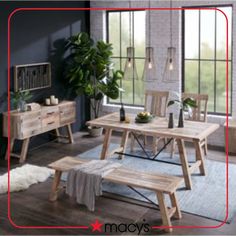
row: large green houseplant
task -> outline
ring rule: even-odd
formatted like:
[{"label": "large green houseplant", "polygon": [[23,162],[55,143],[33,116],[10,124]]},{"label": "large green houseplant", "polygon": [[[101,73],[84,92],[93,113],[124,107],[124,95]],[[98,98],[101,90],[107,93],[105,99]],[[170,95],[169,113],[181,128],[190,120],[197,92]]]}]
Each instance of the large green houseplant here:
[{"label": "large green houseplant", "polygon": [[113,99],[118,99],[121,89],[119,85],[119,81],[123,76],[123,72],[119,70],[113,70],[113,66],[111,58],[112,54],[112,45],[103,41],[94,42],[87,33],[78,33],[80,34],[71,37],[68,41],[67,49],[69,49],[70,53],[66,60],[67,65],[66,68],[66,76],[65,77],[73,93],[77,96],[84,95],[89,98],[91,109],[93,113],[94,118],[97,118],[99,115],[101,107],[101,103],[105,95],[106,97]]}]

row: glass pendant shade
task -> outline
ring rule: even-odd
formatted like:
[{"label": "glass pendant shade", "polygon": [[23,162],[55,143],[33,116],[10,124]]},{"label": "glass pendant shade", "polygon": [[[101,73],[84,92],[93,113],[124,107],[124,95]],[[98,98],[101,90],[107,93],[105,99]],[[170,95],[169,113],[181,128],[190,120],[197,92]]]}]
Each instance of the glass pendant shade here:
[{"label": "glass pendant shade", "polygon": [[154,57],[154,51],[153,47],[146,47],[146,56],[145,60],[144,69],[142,77],[142,80],[145,82],[151,82],[155,80],[157,80],[156,75],[156,67]]},{"label": "glass pendant shade", "polygon": [[128,47],[127,50],[127,59],[125,63],[124,74],[123,78],[124,80],[128,80],[132,81],[134,80],[138,80],[138,76],[137,69],[134,57],[134,47]]},{"label": "glass pendant shade", "polygon": [[163,78],[163,82],[169,83],[178,81],[177,80],[177,75],[178,74],[174,73],[176,69],[176,48],[174,47],[169,47],[167,50],[167,57],[165,67]]}]

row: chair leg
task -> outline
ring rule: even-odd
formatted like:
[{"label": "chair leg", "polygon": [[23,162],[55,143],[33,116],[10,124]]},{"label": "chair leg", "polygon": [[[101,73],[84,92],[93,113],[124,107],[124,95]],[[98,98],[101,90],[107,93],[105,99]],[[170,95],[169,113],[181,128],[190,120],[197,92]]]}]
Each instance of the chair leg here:
[{"label": "chair leg", "polygon": [[174,138],[173,141],[171,143],[171,157],[172,159],[175,153],[176,140]]},{"label": "chair leg", "polygon": [[204,154],[205,156],[209,153],[208,152],[207,139],[205,139],[204,142]]},{"label": "chair leg", "polygon": [[135,139],[133,135],[134,134],[131,134],[131,138],[130,147],[130,151],[133,152],[134,151]]}]

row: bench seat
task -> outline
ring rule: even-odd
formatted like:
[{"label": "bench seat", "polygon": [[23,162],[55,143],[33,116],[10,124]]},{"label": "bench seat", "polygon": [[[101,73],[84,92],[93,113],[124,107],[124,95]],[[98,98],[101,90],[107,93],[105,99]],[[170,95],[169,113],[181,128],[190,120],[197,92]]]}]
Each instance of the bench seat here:
[{"label": "bench seat", "polygon": [[[153,191],[156,193],[159,206],[163,223],[165,227],[165,231],[170,232],[172,231],[171,218],[173,216],[178,219],[182,218],[181,217],[181,212],[179,208],[178,203],[176,196],[176,190],[183,182],[183,178],[168,175],[164,174],[154,173],[149,173],[131,169],[120,167],[111,172],[102,179],[114,183],[122,184],[124,185],[146,189]],[[59,189],[59,185],[62,172],[67,172],[75,166],[84,163],[88,161],[68,156],[67,156],[57,161],[50,164],[49,163],[49,167],[55,170],[55,174],[51,192],[50,197],[49,196],[50,201],[56,201],[57,199]],[[165,201],[164,194],[169,195],[171,201],[172,207],[170,208],[167,207]]]}]

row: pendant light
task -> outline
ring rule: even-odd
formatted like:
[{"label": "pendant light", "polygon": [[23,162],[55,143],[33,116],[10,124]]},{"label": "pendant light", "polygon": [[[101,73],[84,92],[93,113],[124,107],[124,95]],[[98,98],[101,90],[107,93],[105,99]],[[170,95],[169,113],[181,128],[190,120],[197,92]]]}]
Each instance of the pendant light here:
[{"label": "pendant light", "polygon": [[[125,64],[124,70],[124,74],[123,79],[126,80],[132,81],[134,80],[138,80],[138,76],[137,69],[134,57],[135,57],[135,49],[132,45],[132,37],[131,28],[132,24],[131,21],[132,13],[133,12],[129,11],[129,44],[130,44],[128,48],[127,46],[127,58]],[[131,8],[131,3],[129,0],[129,8]]]},{"label": "pendant light", "polygon": [[172,0],[170,0],[170,13],[169,11],[170,17],[170,47],[167,48],[167,57],[164,72],[163,78],[163,82],[169,83],[178,81],[177,75],[175,74],[176,66],[176,49],[173,45],[172,24],[172,4]]},{"label": "pendant light", "polygon": [[142,80],[146,82],[152,82],[155,80],[157,80],[156,73],[156,67],[154,59],[154,49],[155,48],[151,47],[151,17],[150,4],[150,0],[149,0],[149,4],[148,9],[149,7],[148,16],[148,45],[146,48],[146,55],[145,60],[144,69],[142,77]]}]

